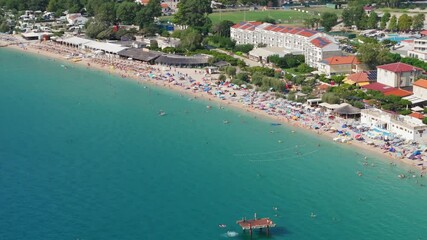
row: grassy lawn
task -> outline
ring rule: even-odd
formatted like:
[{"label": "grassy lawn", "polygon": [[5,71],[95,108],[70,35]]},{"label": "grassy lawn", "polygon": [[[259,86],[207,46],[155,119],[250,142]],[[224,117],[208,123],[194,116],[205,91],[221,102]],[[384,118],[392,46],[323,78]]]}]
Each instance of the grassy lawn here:
[{"label": "grassy lawn", "polygon": [[[254,21],[262,19],[267,17],[275,19],[279,23],[295,25],[302,25],[303,19],[307,18],[310,14],[295,11],[291,10],[269,10],[265,11],[259,10],[254,11],[238,12],[216,12],[209,15],[210,19],[211,19],[213,24],[217,23],[223,20],[229,20],[236,23],[243,21]],[[172,16],[162,17],[161,20],[166,21],[171,20]]]},{"label": "grassy lawn", "polygon": [[311,13],[319,13],[321,14],[325,12],[330,12],[335,13],[339,16],[341,16],[343,9],[334,9],[323,7],[312,7],[310,8],[300,8],[303,10],[309,11]]}]

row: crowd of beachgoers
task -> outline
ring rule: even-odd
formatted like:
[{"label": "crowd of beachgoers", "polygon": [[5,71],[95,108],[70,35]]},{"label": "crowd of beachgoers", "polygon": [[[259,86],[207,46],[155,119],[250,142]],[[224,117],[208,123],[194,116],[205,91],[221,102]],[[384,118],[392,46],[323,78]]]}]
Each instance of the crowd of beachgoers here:
[{"label": "crowd of beachgoers", "polygon": [[[75,48],[49,42],[31,44],[27,46],[38,52],[42,51],[62,56],[79,57],[87,67],[96,67],[119,75],[124,78],[131,78],[136,80],[141,84],[145,82],[179,90],[191,94],[195,97],[201,96],[210,101],[217,100],[218,107],[223,108],[228,105],[236,106],[246,111],[270,116],[274,118],[272,125],[276,126],[285,123],[298,127],[311,130],[320,135],[325,135],[340,143],[347,144],[356,144],[360,146],[381,152],[392,158],[399,159],[423,169],[427,164],[424,151],[427,147],[417,143],[390,136],[386,136],[372,130],[355,119],[347,119],[336,116],[330,111],[317,107],[292,101],[277,97],[274,92],[262,92],[251,89],[244,85],[239,86],[227,81],[219,81],[217,76],[208,74],[202,69],[178,68],[173,66],[153,65],[130,59],[123,59],[107,55],[98,55]],[[366,157],[362,156],[364,165],[369,163]],[[229,120],[224,120],[223,124],[230,124]],[[398,176],[404,179],[404,173]],[[158,113],[163,116],[166,113]],[[390,165],[396,165],[392,161]],[[209,104],[208,108],[213,108]]]}]

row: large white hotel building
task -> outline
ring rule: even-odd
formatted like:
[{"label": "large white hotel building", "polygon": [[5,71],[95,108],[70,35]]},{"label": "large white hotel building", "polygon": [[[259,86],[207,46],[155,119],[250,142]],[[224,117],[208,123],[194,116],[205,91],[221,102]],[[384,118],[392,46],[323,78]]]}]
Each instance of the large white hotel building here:
[{"label": "large white hotel building", "polygon": [[342,54],[339,46],[333,37],[324,33],[298,27],[290,27],[258,22],[244,22],[233,25],[230,30],[231,39],[235,40],[237,44],[252,44],[256,46],[259,44],[265,44],[269,47],[278,47],[287,49],[291,52],[299,51],[303,53],[305,57],[305,61],[310,67],[318,68],[318,63],[323,59],[334,56],[341,56]]}]

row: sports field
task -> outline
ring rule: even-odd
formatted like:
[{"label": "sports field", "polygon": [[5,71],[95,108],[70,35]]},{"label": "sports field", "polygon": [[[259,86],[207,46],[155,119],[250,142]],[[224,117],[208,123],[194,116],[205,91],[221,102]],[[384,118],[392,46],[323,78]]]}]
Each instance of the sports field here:
[{"label": "sports field", "polygon": [[[213,24],[217,23],[223,20],[229,20],[235,23],[246,21],[255,21],[267,18],[268,17],[276,20],[277,23],[292,24],[302,24],[303,20],[304,19],[310,16],[309,14],[291,10],[257,10],[255,11],[245,11],[223,12],[216,12],[209,15],[210,19],[211,19]],[[167,17],[161,17],[161,20],[165,21],[172,20],[172,15]]]},{"label": "sports field", "polygon": [[243,21],[256,21],[261,19],[270,18],[275,19],[279,23],[300,23],[309,16],[308,14],[291,10],[264,10],[266,11],[259,10],[254,11],[250,11],[230,12],[216,12],[209,15],[213,23],[219,22],[223,20],[229,20],[236,23]]}]

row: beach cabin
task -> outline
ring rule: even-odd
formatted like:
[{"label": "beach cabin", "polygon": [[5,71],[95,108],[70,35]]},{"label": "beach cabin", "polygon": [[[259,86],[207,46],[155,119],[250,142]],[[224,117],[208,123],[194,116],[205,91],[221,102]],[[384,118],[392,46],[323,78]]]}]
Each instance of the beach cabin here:
[{"label": "beach cabin", "polygon": [[317,107],[322,101],[322,99],[320,98],[316,98],[314,99],[308,99],[307,101],[307,105],[311,107]]}]

